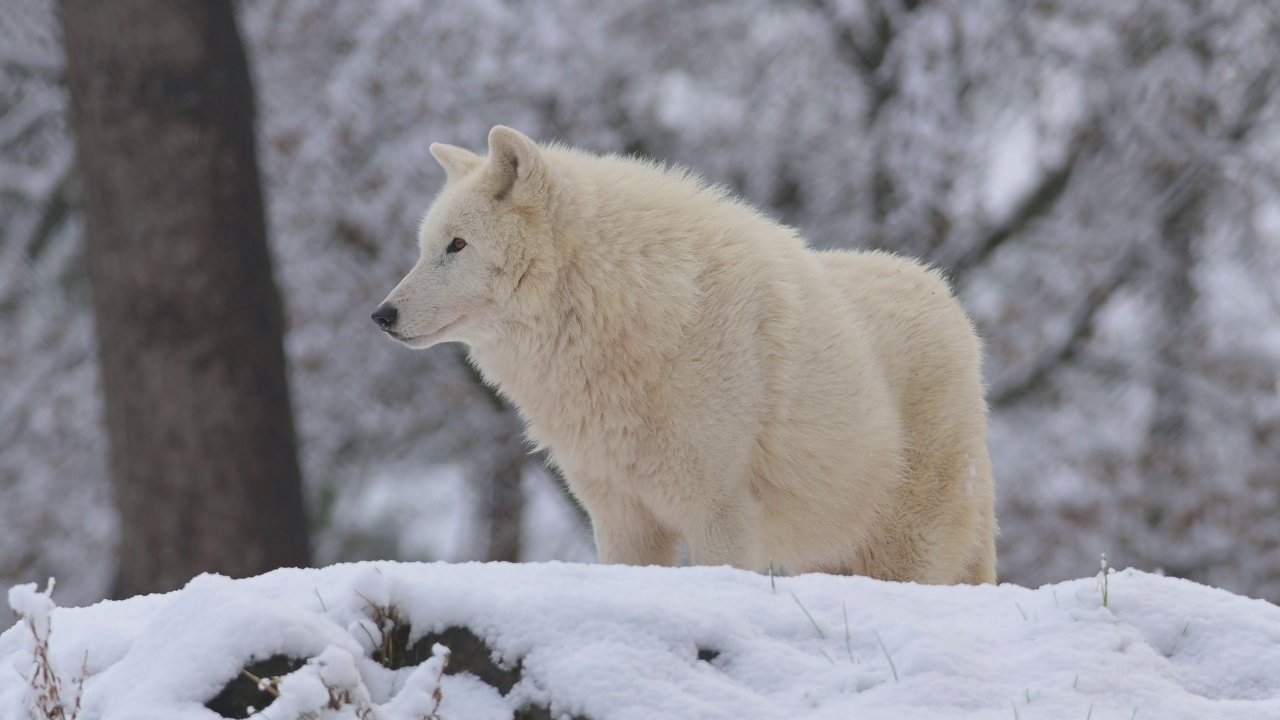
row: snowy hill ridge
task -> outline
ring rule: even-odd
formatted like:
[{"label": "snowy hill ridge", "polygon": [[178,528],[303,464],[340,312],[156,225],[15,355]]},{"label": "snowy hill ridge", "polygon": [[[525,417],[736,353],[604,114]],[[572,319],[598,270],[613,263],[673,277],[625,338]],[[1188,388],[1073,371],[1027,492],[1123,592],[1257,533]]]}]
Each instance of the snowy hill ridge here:
[{"label": "snowy hill ridge", "polygon": [[[248,665],[276,655],[315,659],[280,682],[273,705],[257,708],[259,718],[501,719],[574,717],[595,720],[670,718],[1076,718],[1080,720],[1280,718],[1280,607],[1186,581],[1126,570],[1109,576],[1106,607],[1098,577],[1031,589],[1014,586],[934,587],[819,575],[775,578],[726,568],[645,568],[564,564],[405,564],[381,562],[275,572],[243,581],[202,575],[180,591],[78,608],[56,608],[31,584],[10,590],[10,603],[27,617],[0,636],[0,718],[27,718],[41,700],[31,689],[41,676],[33,631],[49,636],[47,665],[59,678],[63,703],[83,720],[210,719],[220,716],[204,706]],[[410,640],[449,628],[469,628],[494,656],[479,661],[507,680],[444,673],[444,641],[392,670],[380,663],[397,628]]]}]

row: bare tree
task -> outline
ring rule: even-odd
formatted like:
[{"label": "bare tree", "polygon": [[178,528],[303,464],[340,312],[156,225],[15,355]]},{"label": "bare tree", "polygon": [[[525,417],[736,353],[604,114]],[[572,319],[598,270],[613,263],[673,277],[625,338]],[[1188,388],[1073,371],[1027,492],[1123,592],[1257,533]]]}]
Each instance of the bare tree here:
[{"label": "bare tree", "polygon": [[268,253],[253,129],[254,104],[247,64],[230,0],[202,2],[62,0],[60,8],[68,59],[67,74],[84,194],[88,265],[94,300],[113,483],[122,518],[116,597],[173,589],[203,570],[243,577],[281,566],[308,564],[308,549],[294,430],[284,370],[281,310]]},{"label": "bare tree", "polygon": [[477,453],[472,460],[471,479],[478,494],[478,519],[484,533],[482,557],[489,561],[520,562],[522,551],[523,516],[525,508],[525,499],[522,484],[524,466],[529,462],[523,441],[520,422],[513,412],[507,411],[494,417],[495,436],[487,439],[485,451]]},{"label": "bare tree", "polygon": [[[984,338],[993,407],[991,445],[1000,485],[1001,578],[1033,586],[1088,572],[1103,549],[1112,563],[1159,569],[1268,599],[1280,598],[1280,469],[1280,283],[1275,147],[1280,134],[1280,10],[1274,0],[974,0],[965,3],[897,0],[638,0],[492,4],[258,0],[240,5],[244,36],[258,72],[262,168],[270,192],[278,278],[298,310],[289,320],[302,460],[316,498],[316,546],[327,562],[366,556],[365,535],[377,531],[391,556],[430,557],[411,522],[384,522],[384,507],[351,514],[351,500],[397,484],[407,468],[464,464],[477,501],[477,546],[458,555],[492,558],[489,527],[517,536],[493,487],[520,488],[497,455],[520,452],[455,352],[413,353],[371,342],[363,307],[382,298],[415,255],[411,231],[443,178],[427,149],[434,139],[480,148],[493,123],[599,150],[635,151],[688,165],[776,213],[818,245],[888,248],[925,258],[950,273]],[[101,593],[104,551],[117,535],[115,516],[96,507],[105,494],[98,403],[92,334],[80,283],[83,214],[77,182],[69,182],[60,39],[43,35],[45,0],[6,0],[0,21],[0,293],[0,527],[0,575],[20,583],[57,573],[86,602]],[[525,473],[531,506],[522,557],[537,557],[547,530],[537,476]],[[428,471],[423,486],[454,475]]]}]

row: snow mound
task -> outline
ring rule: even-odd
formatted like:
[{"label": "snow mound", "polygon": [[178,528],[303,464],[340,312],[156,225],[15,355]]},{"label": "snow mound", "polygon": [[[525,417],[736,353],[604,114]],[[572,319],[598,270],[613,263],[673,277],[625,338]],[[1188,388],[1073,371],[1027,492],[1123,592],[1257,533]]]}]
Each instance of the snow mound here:
[{"label": "snow mound", "polygon": [[[819,575],[775,578],[726,568],[645,568],[564,564],[401,564],[380,562],[275,572],[245,581],[202,575],[180,591],[78,608],[50,608],[32,586],[16,587],[9,597],[48,637],[47,662],[67,686],[82,686],[80,718],[91,720],[217,719],[206,704],[253,662],[285,654],[302,666],[273,685],[274,705],[256,708],[263,718],[492,719],[578,717],[594,720],[669,718],[1016,718],[1116,718],[1280,718],[1280,607],[1185,581],[1131,571],[1110,574],[1105,607],[1098,577],[1031,589],[1014,586],[938,587]],[[512,678],[502,689],[450,664],[450,649],[432,642],[416,664],[392,669],[376,662],[396,619],[407,626],[410,641],[465,627],[488,648],[488,662]],[[28,621],[0,634],[0,718],[28,717],[38,646]]]}]

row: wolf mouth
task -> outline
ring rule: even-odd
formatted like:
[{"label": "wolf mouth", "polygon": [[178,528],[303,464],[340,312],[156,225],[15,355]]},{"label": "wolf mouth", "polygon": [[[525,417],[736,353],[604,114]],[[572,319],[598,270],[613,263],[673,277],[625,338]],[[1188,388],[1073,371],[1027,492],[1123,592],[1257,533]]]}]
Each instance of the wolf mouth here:
[{"label": "wolf mouth", "polygon": [[392,331],[388,333],[397,341],[410,346],[414,343],[421,341],[429,341],[439,336],[460,322],[464,318],[458,317],[435,330],[427,333],[413,336],[405,336],[399,333]]}]

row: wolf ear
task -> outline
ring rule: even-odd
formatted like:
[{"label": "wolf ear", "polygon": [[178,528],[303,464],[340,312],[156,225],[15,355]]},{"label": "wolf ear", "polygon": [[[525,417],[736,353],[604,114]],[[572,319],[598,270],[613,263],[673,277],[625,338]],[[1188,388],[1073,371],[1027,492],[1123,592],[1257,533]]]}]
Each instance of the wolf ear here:
[{"label": "wolf ear", "polygon": [[461,147],[440,143],[433,143],[429,148],[431,153],[444,169],[449,179],[455,179],[464,175],[471,169],[480,165],[484,160],[478,155]]},{"label": "wolf ear", "polygon": [[489,135],[489,162],[487,186],[496,199],[511,198],[522,203],[532,202],[546,190],[546,168],[540,149],[530,138],[515,130],[501,125],[493,127]]}]

